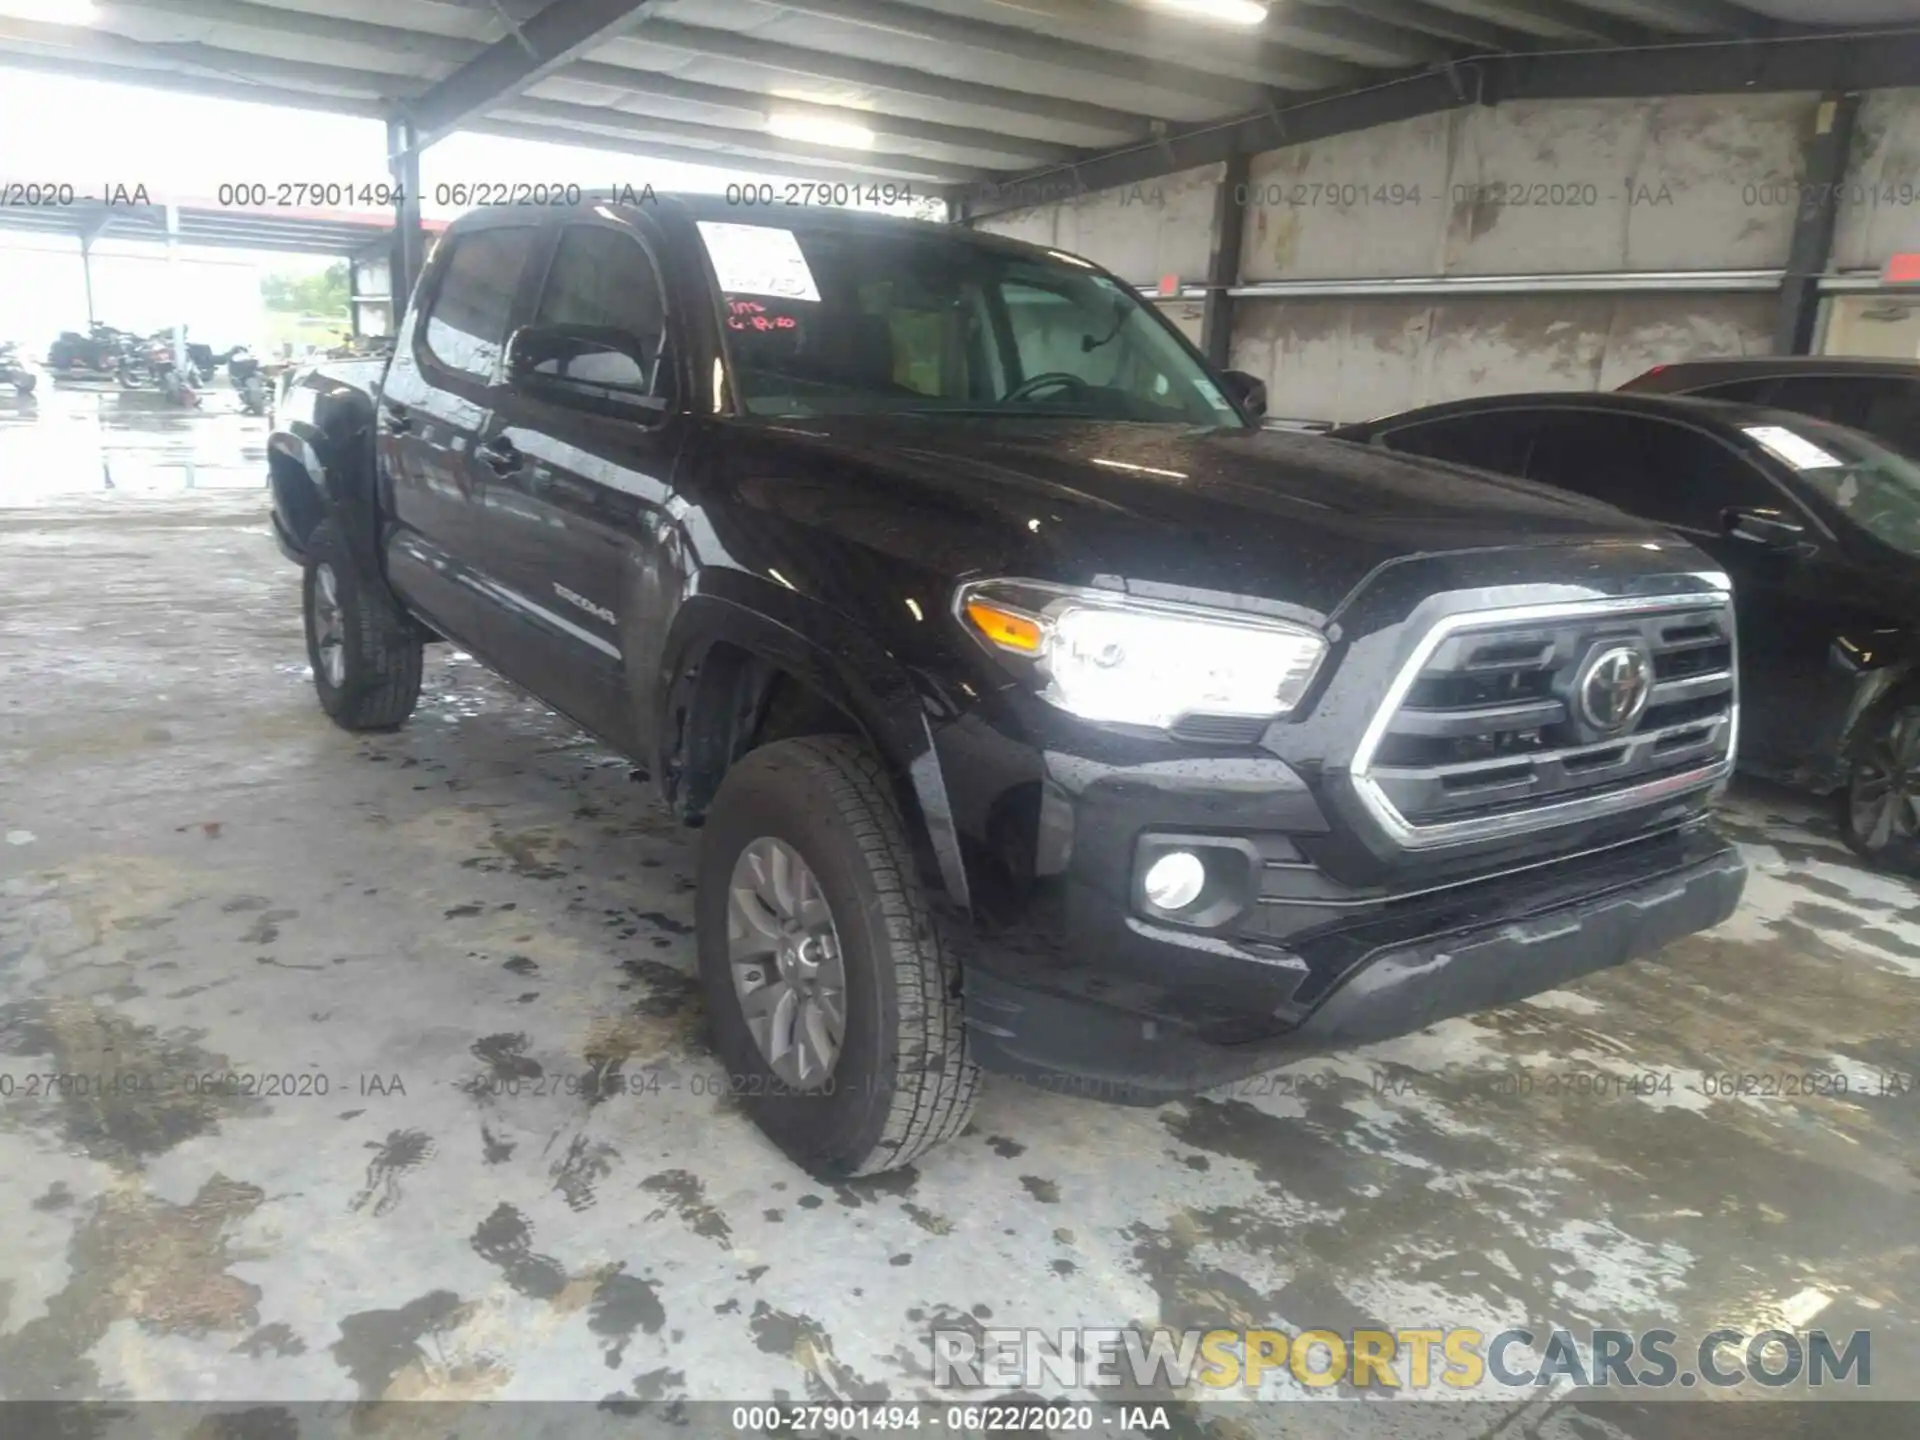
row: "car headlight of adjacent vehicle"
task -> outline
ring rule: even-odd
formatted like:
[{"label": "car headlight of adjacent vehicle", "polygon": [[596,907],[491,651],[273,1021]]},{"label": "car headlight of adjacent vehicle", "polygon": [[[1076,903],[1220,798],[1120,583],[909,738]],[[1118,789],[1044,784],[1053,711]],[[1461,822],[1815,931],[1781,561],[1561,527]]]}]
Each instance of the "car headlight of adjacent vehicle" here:
[{"label": "car headlight of adjacent vehicle", "polygon": [[1280,718],[1292,712],[1303,698],[1328,647],[1322,635],[1304,626],[1257,615],[1138,599],[1109,592],[1019,579],[995,579],[968,583],[956,592],[955,611],[965,628],[998,655],[1027,663],[1045,701],[1087,720],[1169,729],[1191,717]]}]

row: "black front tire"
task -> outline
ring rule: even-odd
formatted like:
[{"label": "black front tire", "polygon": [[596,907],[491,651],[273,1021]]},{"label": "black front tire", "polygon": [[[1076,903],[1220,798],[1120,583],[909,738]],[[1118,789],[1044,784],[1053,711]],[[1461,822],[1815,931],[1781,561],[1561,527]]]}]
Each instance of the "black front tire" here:
[{"label": "black front tire", "polygon": [[392,730],[404,723],[415,707],[421,689],[423,649],[419,635],[381,581],[364,576],[331,519],[319,523],[307,542],[302,594],[308,655],[321,708],[341,727],[355,732]]},{"label": "black front tire", "polygon": [[1863,719],[1847,754],[1846,781],[1836,797],[1840,832],[1848,847],[1878,869],[1920,879],[1920,697],[1908,693]]},{"label": "black front tire", "polygon": [[[767,1136],[808,1173],[827,1180],[879,1173],[906,1165],[964,1128],[976,1098],[980,1073],[970,1059],[963,1022],[959,967],[922,895],[912,852],[881,763],[866,746],[843,736],[813,736],[779,742],[748,754],[728,772],[705,821],[700,840],[697,895],[699,965],[717,1053],[727,1072],[726,1084]],[[827,1088],[803,1090],[785,1085],[774,1075],[746,1023],[733,981],[729,942],[729,892],[736,861],[747,846],[768,836],[795,848],[818,878],[837,930],[845,973],[845,1037]]]}]

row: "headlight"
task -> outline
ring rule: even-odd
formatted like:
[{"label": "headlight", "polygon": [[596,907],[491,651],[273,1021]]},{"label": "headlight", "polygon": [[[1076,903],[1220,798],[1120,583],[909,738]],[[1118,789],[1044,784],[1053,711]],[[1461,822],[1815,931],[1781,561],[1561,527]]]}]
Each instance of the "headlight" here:
[{"label": "headlight", "polygon": [[1008,579],[972,582],[956,593],[955,611],[968,630],[997,653],[1031,662],[1043,699],[1084,719],[1169,729],[1190,716],[1277,718],[1291,713],[1302,699],[1327,648],[1320,633],[1288,622],[1205,608],[1140,600],[1103,591]]}]

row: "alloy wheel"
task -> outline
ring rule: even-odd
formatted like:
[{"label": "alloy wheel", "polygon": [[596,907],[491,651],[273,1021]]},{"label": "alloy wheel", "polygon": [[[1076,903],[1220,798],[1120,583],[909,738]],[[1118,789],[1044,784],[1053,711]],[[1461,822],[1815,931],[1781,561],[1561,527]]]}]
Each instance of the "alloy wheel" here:
[{"label": "alloy wheel", "polygon": [[1920,712],[1909,708],[1896,714],[1886,729],[1856,758],[1849,785],[1849,814],[1854,833],[1866,848],[1880,851],[1897,841],[1910,841],[1920,834]]},{"label": "alloy wheel", "polygon": [[782,840],[762,836],[743,848],[733,867],[728,899],[728,947],[733,984],[749,1031],[775,1076],[795,1089],[816,1090],[828,1084],[845,1038],[845,972],[837,930],[819,881],[798,851]]},{"label": "alloy wheel", "polygon": [[329,686],[337,690],[343,685],[346,673],[344,616],[338,593],[337,578],[331,565],[322,562],[315,569],[313,602],[315,615],[316,648],[322,672]]}]

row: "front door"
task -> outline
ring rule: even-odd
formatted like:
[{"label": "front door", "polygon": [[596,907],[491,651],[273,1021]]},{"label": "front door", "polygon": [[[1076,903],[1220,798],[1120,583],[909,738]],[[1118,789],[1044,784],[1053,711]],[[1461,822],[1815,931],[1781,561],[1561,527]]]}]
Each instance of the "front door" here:
[{"label": "front door", "polygon": [[400,331],[378,402],[376,428],[395,526],[387,542],[388,571],[396,589],[447,634],[487,654],[497,605],[489,598],[480,519],[483,478],[474,453],[486,423],[511,308],[539,232],[532,226],[482,227],[454,233]]},{"label": "front door", "polygon": [[529,323],[512,341],[512,383],[502,387],[477,451],[485,472],[486,551],[508,615],[499,662],[506,673],[609,741],[631,752],[643,747],[629,692],[627,662],[656,648],[634,632],[647,559],[660,537],[685,424],[676,407],[665,298],[657,265],[635,221],[581,218],[563,228]]}]

